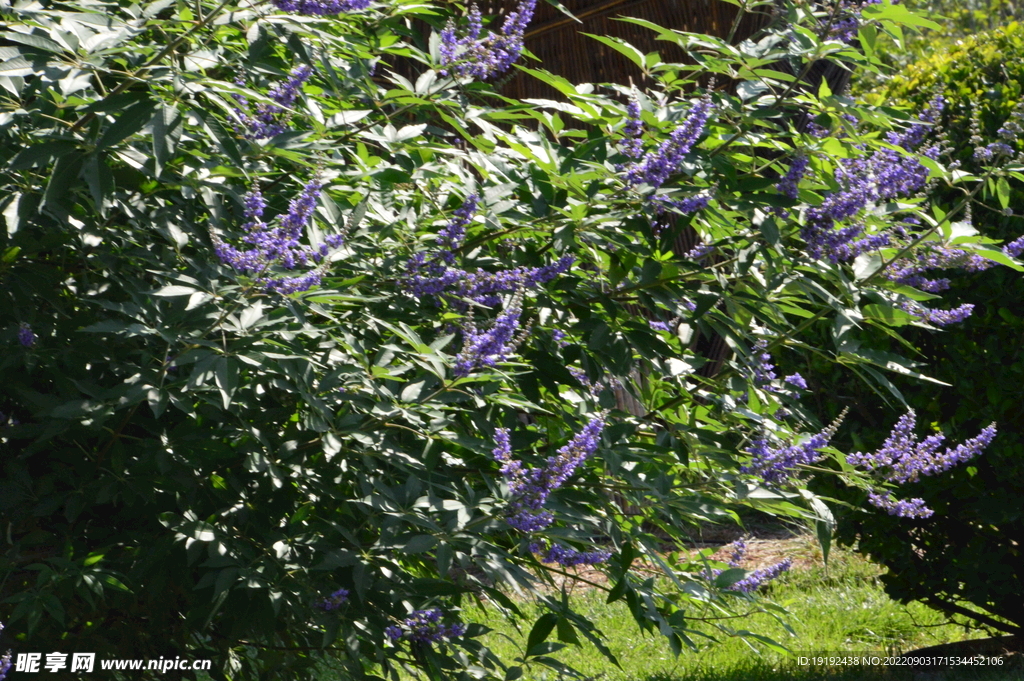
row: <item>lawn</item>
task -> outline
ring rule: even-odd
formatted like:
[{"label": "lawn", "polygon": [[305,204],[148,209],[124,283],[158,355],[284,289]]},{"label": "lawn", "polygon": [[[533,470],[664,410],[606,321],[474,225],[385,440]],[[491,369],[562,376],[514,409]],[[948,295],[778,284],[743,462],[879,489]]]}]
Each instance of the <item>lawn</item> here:
[{"label": "lawn", "polygon": [[[821,564],[820,553],[812,540],[808,538],[775,543],[775,551],[795,558],[795,568],[768,587],[764,594],[787,609],[795,638],[769,616],[761,615],[744,622],[745,628],[771,636],[797,654],[826,653],[846,655],[854,653],[894,654],[932,645],[985,636],[984,632],[969,632],[947,623],[940,614],[916,602],[904,606],[888,598],[879,581],[880,568],[849,551],[833,550],[827,568]],[[602,591],[577,585],[571,588],[571,600],[609,637],[609,646],[620,662],[621,669],[614,667],[590,645],[566,648],[558,658],[594,679],[605,681],[771,681],[786,679],[840,679],[849,681],[878,678],[921,681],[1024,681],[1022,666],[981,669],[977,667],[941,672],[890,671],[883,674],[876,670],[802,667],[775,653],[754,651],[742,640],[734,638],[674,657],[663,637],[640,634],[622,602],[605,604]],[[476,608],[466,611],[466,620],[482,623],[494,630],[482,640],[505,661],[520,656],[532,618],[518,631],[495,611]],[[525,679],[555,679],[557,673],[536,665],[526,670]],[[523,609],[536,619],[540,611],[527,606]]]}]

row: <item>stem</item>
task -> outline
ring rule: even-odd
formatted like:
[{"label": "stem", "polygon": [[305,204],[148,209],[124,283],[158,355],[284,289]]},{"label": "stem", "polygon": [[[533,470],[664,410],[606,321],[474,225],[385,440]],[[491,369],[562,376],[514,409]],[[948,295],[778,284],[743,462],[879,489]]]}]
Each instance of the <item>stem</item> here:
[{"label": "stem", "polygon": [[745,2],[739,6],[736,16],[725,42],[731,45],[742,19],[746,12],[746,4]]},{"label": "stem", "polygon": [[1000,622],[984,614],[968,609],[935,596],[930,596],[923,601],[926,605],[930,605],[949,614],[959,614],[987,625],[995,629],[1006,632],[1013,635],[1020,636],[1024,633],[1024,629],[1008,624]]}]

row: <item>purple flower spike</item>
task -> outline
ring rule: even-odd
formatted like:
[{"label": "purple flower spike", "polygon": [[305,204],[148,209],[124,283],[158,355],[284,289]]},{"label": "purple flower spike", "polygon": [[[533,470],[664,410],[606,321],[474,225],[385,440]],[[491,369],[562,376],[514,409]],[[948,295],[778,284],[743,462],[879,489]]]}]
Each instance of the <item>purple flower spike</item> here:
[{"label": "purple flower spike", "polygon": [[731,568],[738,568],[744,557],[746,552],[747,546],[744,540],[740,539],[733,543],[734,550],[727,564]]},{"label": "purple flower spike", "polygon": [[935,310],[927,308],[915,301],[906,301],[900,305],[901,309],[911,314],[921,321],[940,327],[964,321],[973,313],[974,304],[964,304],[950,310]]},{"label": "purple flower spike", "polygon": [[[979,435],[954,448],[946,448],[942,454],[937,451],[946,438],[941,434],[934,434],[918,442],[913,432],[917,417],[912,409],[897,421],[889,436],[876,452],[868,454],[857,452],[846,456],[849,464],[862,466],[884,482],[900,484],[916,482],[922,476],[936,475],[977,456],[989,445],[996,435],[996,427],[994,423],[983,429]],[[898,517],[927,518],[933,513],[921,499],[896,500],[890,492],[870,491],[869,502],[874,506]]]},{"label": "purple flower spike", "polygon": [[[749,593],[756,590],[765,583],[774,579],[784,572],[790,569],[792,563],[791,559],[787,558],[779,563],[767,568],[759,569],[749,573],[742,579],[729,586],[729,590]],[[740,539],[733,543],[734,550],[727,564],[729,568],[739,568],[745,555],[747,546],[744,540]],[[724,571],[720,569],[714,569],[702,572],[702,576],[709,581],[713,580]]]},{"label": "purple flower spike", "polygon": [[793,159],[789,168],[786,174],[776,185],[776,189],[782,194],[794,200],[798,197],[798,186],[808,167],[809,163],[809,159],[805,153],[798,153]]},{"label": "purple flower spike", "polygon": [[519,323],[522,295],[517,293],[503,313],[499,315],[490,329],[479,333],[472,326],[464,331],[464,348],[456,359],[454,373],[455,377],[465,377],[476,369],[483,367],[494,367],[499,361],[503,361],[511,354],[522,339]]},{"label": "purple flower spike", "polygon": [[17,337],[20,344],[25,347],[32,347],[38,338],[27,323],[21,323],[17,332]]},{"label": "purple flower spike", "polygon": [[310,16],[330,16],[364,10],[371,4],[371,0],[273,0],[274,5],[281,11]]},{"label": "purple flower spike", "polygon": [[[286,124],[291,114],[287,110],[293,106],[303,85],[313,72],[311,67],[303,64],[294,68],[285,82],[274,85],[268,92],[268,96],[275,104],[258,103],[254,114],[250,114],[237,107],[234,111],[243,124],[235,128],[247,139],[254,140],[270,138],[282,133],[287,129]],[[242,95],[232,95],[240,107],[247,108],[249,102]]]},{"label": "purple flower spike", "polygon": [[[860,223],[844,226],[836,224],[855,218],[870,205],[913,194],[924,187],[928,178],[928,169],[910,155],[889,148],[876,150],[871,156],[841,159],[835,175],[841,189],[828,195],[820,205],[809,207],[806,212],[806,223],[801,230],[801,236],[807,244],[808,253],[813,259],[826,258],[835,263],[850,260],[863,253],[890,245],[891,237],[885,233],[864,235],[864,225]],[[917,148],[944,106],[944,100],[940,97],[934,100],[919,117],[921,123],[912,125],[905,133],[889,133],[887,141],[909,152]],[[938,156],[938,148],[933,146],[920,151],[932,159]]]},{"label": "purple flower spike", "polygon": [[775,448],[770,445],[767,439],[761,438],[752,441],[751,445],[746,451],[753,456],[751,462],[741,468],[741,472],[757,474],[767,483],[777,485],[785,483],[791,479],[799,465],[806,465],[818,461],[822,456],[817,450],[827,446],[846,414],[845,410],[836,420],[822,431],[812,436],[802,443]]},{"label": "purple flower spike", "polygon": [[461,244],[465,235],[465,229],[470,224],[477,209],[478,195],[472,194],[467,196],[461,207],[454,212],[454,216],[439,233],[436,242],[441,249],[437,256],[448,265],[453,265],[455,260],[454,252]]},{"label": "purple flower spike", "polygon": [[1007,244],[1003,248],[1003,252],[1010,257],[1018,257],[1024,250],[1024,236],[1023,236]]},{"label": "purple flower spike", "polygon": [[580,565],[594,565],[605,561],[612,555],[612,551],[602,550],[580,551],[552,543],[547,547],[542,543],[538,542],[530,545],[530,552],[542,554],[541,561],[545,563],[555,563],[565,567],[572,567]]},{"label": "purple flower spike", "polygon": [[349,591],[343,588],[334,592],[318,604],[319,607],[326,611],[331,611],[339,608],[348,601]]},{"label": "purple flower spike", "polygon": [[595,452],[600,443],[600,436],[605,424],[603,416],[595,416],[568,444],[557,450],[557,456],[548,458],[546,466],[540,469],[524,467],[522,463],[512,459],[508,430],[499,428],[495,434],[496,447],[492,453],[496,460],[503,464],[500,471],[505,478],[514,498],[509,508],[510,514],[507,520],[510,526],[523,532],[532,532],[546,528],[554,521],[551,512],[542,510],[542,506],[553,491],[562,485],[585,460]]},{"label": "purple flower spike", "polygon": [[464,624],[460,623],[445,625],[441,623],[442,612],[436,608],[414,611],[411,616],[403,621],[401,625],[391,625],[385,629],[385,634],[393,643],[404,638],[416,643],[425,644],[435,643],[447,639],[459,637],[465,634],[466,628]]},{"label": "purple flower spike", "polygon": [[[286,294],[307,290],[321,282],[329,249],[341,247],[343,240],[342,235],[329,235],[319,247],[315,248],[301,243],[303,232],[313,216],[322,185],[318,178],[307,183],[298,197],[292,200],[286,213],[281,216],[277,227],[264,222],[262,218],[266,203],[257,187],[250,191],[243,200],[246,235],[241,240],[252,247],[246,250],[237,248],[214,238],[215,251],[223,263],[232,267],[237,271],[252,275],[265,290]],[[290,270],[311,265],[318,265],[305,274],[291,277],[273,277],[269,271],[273,267]]]},{"label": "purple flower spike", "polygon": [[774,365],[771,360],[771,355],[765,352],[768,344],[766,340],[761,339],[755,342],[753,350],[755,355],[754,359],[753,372],[755,383],[760,386],[764,386],[770,384],[776,377],[774,370]]},{"label": "purple flower spike", "polygon": [[634,159],[639,159],[643,154],[643,143],[642,139],[643,125],[641,118],[641,106],[635,92],[630,97],[626,106],[626,122],[623,128],[622,150],[625,155]]},{"label": "purple flower spike", "polygon": [[934,511],[926,507],[923,499],[917,498],[902,500],[895,499],[891,493],[881,494],[869,492],[869,503],[877,508],[887,511],[889,515],[905,518],[927,518],[933,515]]},{"label": "purple flower spike", "polygon": [[800,389],[805,390],[808,388],[807,384],[805,380],[798,372],[794,374],[786,377],[782,380]]},{"label": "purple flower spike", "polygon": [[917,443],[913,431],[917,417],[912,409],[900,418],[880,449],[870,455],[858,452],[847,456],[847,462],[853,465],[861,465],[873,472],[878,471],[885,481],[898,483],[915,482],[921,475],[929,476],[944,472],[957,465],[975,457],[992,441],[996,434],[996,427],[994,423],[983,429],[979,435],[952,449],[947,448],[943,454],[936,453],[944,440],[944,435],[934,434]]},{"label": "purple flower spike", "polygon": [[522,0],[515,11],[508,14],[499,34],[491,34],[481,40],[479,36],[482,31],[482,16],[475,5],[471,7],[468,18],[469,29],[466,35],[460,38],[456,32],[454,23],[450,22],[441,33],[440,60],[442,67],[440,74],[447,76],[470,77],[482,80],[491,78],[506,72],[522,53],[525,30],[535,12],[536,0]]},{"label": "purple flower spike", "polygon": [[756,570],[749,574],[741,580],[733,584],[729,588],[730,590],[748,593],[755,591],[764,584],[776,578],[784,572],[788,571],[792,564],[791,558],[787,558],[782,561],[770,567]]},{"label": "purple flower spike", "polygon": [[686,156],[700,137],[714,107],[709,95],[698,99],[682,123],[658,149],[649,152],[637,161],[625,166],[623,178],[626,184],[632,188],[645,184],[655,189],[662,186],[671,175],[679,172]]}]

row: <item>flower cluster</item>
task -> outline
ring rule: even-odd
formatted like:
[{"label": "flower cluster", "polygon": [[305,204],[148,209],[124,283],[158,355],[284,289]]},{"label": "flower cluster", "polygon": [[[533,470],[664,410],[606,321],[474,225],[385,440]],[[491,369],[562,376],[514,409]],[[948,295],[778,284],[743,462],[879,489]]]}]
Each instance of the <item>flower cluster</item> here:
[{"label": "flower cluster", "polygon": [[699,261],[715,250],[715,246],[711,244],[699,243],[694,247],[683,255],[683,258],[688,260]]},{"label": "flower cluster", "polygon": [[951,282],[945,278],[932,279],[922,276],[923,272],[933,269],[945,269],[958,268],[970,272],[978,272],[988,269],[997,263],[975,253],[939,244],[928,244],[911,256],[897,260],[886,269],[885,276],[896,283],[912,286],[923,291],[935,293],[949,288]]},{"label": "flower cluster", "polygon": [[331,611],[339,608],[348,601],[349,591],[343,588],[337,590],[317,604],[319,607],[326,611]]},{"label": "flower cluster", "polygon": [[[300,65],[292,70],[287,80],[272,87],[267,96],[276,104],[259,103],[252,115],[238,108],[233,111],[243,124],[235,128],[247,139],[254,140],[270,138],[283,133],[291,114],[287,110],[292,107],[302,86],[312,73],[312,68],[307,65]],[[248,108],[247,98],[236,94],[234,98],[240,107]]]},{"label": "flower cluster", "polygon": [[1024,102],[1020,102],[1015,108],[1010,117],[997,132],[1001,139],[984,146],[980,146],[983,139],[979,133],[979,125],[976,118],[972,120],[972,128],[974,132],[970,141],[976,146],[973,155],[974,160],[983,163],[991,163],[996,160],[1007,159],[1014,154],[1015,150],[1012,145],[1024,131]]},{"label": "flower cluster", "polygon": [[493,273],[480,270],[469,272],[447,264],[443,253],[429,257],[424,253],[419,253],[408,261],[406,280],[409,293],[418,298],[431,296],[445,299],[458,310],[465,311],[471,302],[490,307],[498,305],[501,299],[499,294],[514,291],[521,288],[532,288],[548,282],[567,271],[576,259],[572,256],[564,256],[553,263],[542,267],[518,267]]},{"label": "flower cluster", "polygon": [[[12,665],[11,660],[12,656],[12,652],[9,650],[0,657],[0,681],[4,681],[7,673],[10,669]],[[2,632],[4,628],[3,623],[0,623],[0,632]]]},{"label": "flower cluster", "polygon": [[740,580],[729,587],[730,590],[748,593],[755,591],[765,583],[774,579],[791,568],[792,562],[790,558],[786,558],[782,561],[769,567],[755,570]]},{"label": "flower cluster", "polygon": [[274,5],[281,11],[311,16],[331,16],[339,14],[360,11],[367,8],[373,0],[273,0]]},{"label": "flower cluster", "polygon": [[794,374],[784,377],[784,382],[788,383],[798,388],[806,391],[808,387],[805,379],[798,373],[794,373]]},{"label": "flower cluster", "polygon": [[791,479],[798,465],[806,465],[818,461],[822,456],[817,450],[827,446],[846,414],[845,408],[838,418],[829,426],[801,443],[778,447],[772,447],[766,438],[759,438],[752,441],[751,445],[746,451],[753,457],[750,463],[741,467],[741,472],[759,475],[766,483],[780,485]]},{"label": "flower cluster", "polygon": [[455,252],[462,243],[465,236],[466,227],[471,223],[476,212],[479,198],[477,194],[468,195],[463,204],[454,213],[453,217],[439,233],[436,242],[441,250],[437,254],[438,258],[448,265],[453,265],[455,260]]},{"label": "flower cluster", "polygon": [[642,140],[643,124],[641,117],[641,106],[636,94],[632,93],[626,105],[626,122],[623,128],[622,153],[630,158],[639,159],[643,153],[643,144]]},{"label": "flower cluster", "polygon": [[393,643],[404,638],[417,643],[433,643],[448,639],[459,637],[465,634],[466,628],[464,624],[460,623],[445,625],[441,623],[442,612],[436,608],[414,611],[411,616],[403,621],[401,625],[391,625],[385,629],[385,634]]},{"label": "flower cluster", "polygon": [[1002,250],[1007,255],[1011,257],[1018,257],[1024,250],[1024,236],[1023,236],[1005,245]]},{"label": "flower cluster", "polygon": [[[863,20],[861,13],[863,7],[869,5],[880,4],[882,0],[839,0],[838,15],[832,23],[828,25],[828,38],[838,40],[851,45],[857,36],[860,25]],[[898,0],[896,0],[891,4],[898,4]],[[831,10],[829,16],[833,16]]]},{"label": "flower cluster", "polygon": [[507,15],[500,33],[480,38],[483,26],[481,13],[475,5],[470,8],[468,34],[458,38],[454,23],[450,21],[441,34],[440,54],[442,67],[441,74],[486,79],[502,74],[510,68],[522,53],[525,30],[535,12],[536,0],[522,0],[516,10]]},{"label": "flower cluster", "polygon": [[780,193],[792,199],[796,199],[798,195],[798,186],[806,171],[809,165],[809,158],[806,153],[800,152],[795,155],[786,174],[780,180],[775,186]]},{"label": "flower cluster", "polygon": [[588,393],[596,397],[601,391],[601,385],[590,380],[585,370],[578,367],[568,367],[568,370],[572,377],[587,389]]},{"label": "flower cluster", "polygon": [[909,300],[901,303],[899,307],[921,321],[940,327],[962,322],[973,313],[974,304],[964,304],[949,310],[938,310],[927,308],[915,301]]},{"label": "flower cluster", "polygon": [[439,249],[432,253],[420,252],[407,261],[405,281],[411,294],[418,298],[430,296],[444,299],[461,311],[467,310],[471,302],[490,307],[498,305],[501,301],[500,294],[537,286],[548,282],[568,270],[575,260],[573,256],[564,256],[552,264],[540,267],[521,267],[490,273],[479,269],[475,272],[469,272],[454,266],[456,251],[464,239],[465,229],[470,223],[478,205],[478,196],[474,194],[468,196],[449,222],[440,232],[436,240]]},{"label": "flower cluster", "polygon": [[17,338],[20,344],[25,347],[32,347],[38,338],[31,328],[27,323],[20,323],[17,333]]},{"label": "flower cluster", "polygon": [[703,191],[694,195],[681,199],[669,199],[658,195],[650,199],[659,213],[672,209],[682,214],[688,214],[696,212],[705,208],[710,202],[712,195],[710,191]]},{"label": "flower cluster", "polygon": [[[287,294],[306,290],[320,283],[323,275],[323,267],[330,248],[338,248],[343,240],[342,235],[329,235],[318,248],[302,245],[300,241],[304,228],[311,220],[322,185],[316,178],[305,185],[299,196],[292,200],[286,213],[279,218],[277,226],[272,226],[262,220],[266,202],[257,187],[245,195],[243,228],[247,233],[241,240],[253,247],[245,250],[229,245],[214,236],[215,251],[222,262],[241,272],[254,276],[255,280],[267,290]],[[270,271],[272,267],[290,270],[312,263],[319,265],[308,273],[295,277],[272,277]]]},{"label": "flower cluster", "polygon": [[645,184],[654,189],[661,187],[670,176],[679,172],[686,156],[700,137],[714,108],[709,95],[705,95],[694,104],[680,126],[670,134],[669,138],[656,149],[645,154],[636,161],[628,164],[622,169],[624,182],[632,188]]},{"label": "flower cluster", "polygon": [[[900,418],[881,448],[870,454],[856,452],[847,456],[848,464],[862,466],[885,482],[900,484],[917,481],[920,477],[939,474],[975,457],[992,441],[996,434],[996,427],[994,423],[983,429],[979,435],[954,448],[946,448],[944,452],[937,453],[945,438],[942,434],[931,435],[918,442],[913,432],[917,417],[913,410],[909,410]],[[920,498],[897,502],[889,492],[880,494],[873,490],[868,499],[871,504],[892,514],[902,517],[929,517],[933,513]]]},{"label": "flower cluster", "polygon": [[479,333],[473,323],[469,322],[463,330],[464,342],[463,349],[456,359],[454,373],[455,377],[465,377],[479,367],[494,367],[497,362],[505,360],[525,338],[527,330],[520,331],[519,321],[522,310],[521,306],[523,294],[521,289],[513,295],[508,306],[495,320],[490,329]]},{"label": "flower cluster", "polygon": [[740,539],[733,542],[733,552],[727,564],[729,568],[738,568],[740,564],[745,556],[747,547],[745,540]]},{"label": "flower cluster", "polygon": [[595,452],[600,442],[600,436],[605,424],[603,415],[594,417],[568,444],[557,450],[557,455],[547,459],[546,466],[540,469],[524,467],[522,463],[511,458],[511,449],[508,429],[500,428],[495,431],[496,448],[492,452],[494,458],[502,464],[500,471],[507,481],[514,499],[510,506],[510,514],[506,521],[514,528],[524,532],[538,531],[547,527],[554,521],[552,514],[542,508],[550,494],[567,480],[581,463]]},{"label": "flower cluster", "polygon": [[[727,587],[729,590],[749,593],[756,590],[765,583],[774,579],[784,572],[790,569],[792,563],[791,559],[787,558],[775,565],[750,572],[742,579]],[[745,556],[747,546],[745,541],[741,539],[733,543],[734,550],[727,564],[729,568],[739,568]],[[702,574],[709,581],[714,579],[724,571],[720,569],[713,569]]]},{"label": "flower cluster", "polygon": [[[909,154],[892,149],[881,149],[866,157],[841,159],[836,170],[836,177],[842,189],[827,196],[820,205],[807,208],[806,223],[801,230],[801,236],[807,244],[809,255],[814,258],[826,257],[834,263],[851,259],[864,252],[890,244],[890,235],[881,233],[864,236],[864,224],[855,224],[836,229],[836,223],[855,217],[871,204],[911,194],[923,188],[928,178],[928,169]],[[919,121],[902,133],[889,132],[887,141],[909,153],[921,144],[925,134],[944,107],[944,99],[940,96],[935,98],[919,116]],[[924,155],[934,159],[938,154],[938,147],[934,146],[921,151]]]},{"label": "flower cluster", "polygon": [[541,561],[545,563],[555,563],[565,567],[572,567],[580,565],[594,565],[605,561],[612,555],[612,551],[602,550],[581,551],[569,548],[553,543],[547,546],[540,542],[533,542],[529,548],[532,553],[541,554]]},{"label": "flower cluster", "polygon": [[760,339],[754,343],[754,353],[753,376],[756,384],[762,386],[770,384],[776,377],[771,355],[766,352],[768,343],[765,339]]}]

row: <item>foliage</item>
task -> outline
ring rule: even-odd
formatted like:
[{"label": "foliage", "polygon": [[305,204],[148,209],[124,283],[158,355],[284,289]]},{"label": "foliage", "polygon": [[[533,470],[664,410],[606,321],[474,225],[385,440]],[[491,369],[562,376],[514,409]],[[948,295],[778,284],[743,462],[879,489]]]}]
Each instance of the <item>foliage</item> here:
[{"label": "foliage", "polygon": [[[469,77],[440,77],[444,10],[409,0],[371,6],[362,0],[308,0],[256,6],[161,0],[148,5],[85,0],[5,7],[0,126],[3,375],[0,516],[6,535],[0,597],[16,652],[71,647],[109,657],[214,657],[214,678],[311,678],[323,657],[336,658],[348,678],[396,677],[402,665],[438,678],[517,677],[527,664],[566,670],[553,653],[587,639],[614,662],[594,624],[564,600],[549,595],[517,660],[499,660],[478,640],[485,628],[459,623],[462,607],[485,598],[517,617],[508,589],[534,594],[563,569],[534,555],[600,564],[610,579],[607,600],[625,602],[640,631],[664,634],[675,653],[702,640],[738,637],[778,650],[779,644],[734,622],[753,611],[779,615],[780,608],[733,587],[749,575],[722,564],[662,557],[661,540],[682,541],[697,521],[728,520],[744,505],[814,522],[827,552],[833,517],[797,475],[833,450],[817,451],[825,432],[800,403],[802,378],[774,378],[772,353],[814,354],[890,387],[885,370],[916,374],[916,364],[857,340],[859,325],[880,329],[937,319],[930,295],[901,284],[894,270],[920,250],[959,248],[1021,270],[990,242],[951,227],[956,212],[932,212],[917,194],[925,180],[973,182],[948,171],[933,147],[917,148],[929,128],[799,83],[824,58],[872,68],[858,48],[830,38],[835,14],[789,5],[760,41],[739,44],[649,26],[699,64],[668,64],[620,45],[652,78],[649,92],[573,85],[538,69],[523,69],[561,91],[565,101],[510,102]],[[917,19],[896,5],[864,7],[863,43]],[[718,336],[732,351],[720,372],[700,340]],[[632,567],[637,556],[655,563],[669,580],[659,583]],[[865,489],[876,483],[847,464],[842,478]],[[804,342],[821,327],[833,335],[834,349]],[[672,245],[684,234],[699,235],[698,247],[681,254]],[[421,71],[413,83],[393,72],[399,59]],[[814,132],[800,133],[792,121],[811,116]],[[711,74],[736,86],[703,88]],[[775,186],[795,158],[803,169]],[[473,39],[473,59],[495,42]],[[762,454],[778,476],[762,477]]]},{"label": "foliage", "polygon": [[935,22],[936,26],[905,31],[899,35],[878,40],[874,56],[888,67],[883,73],[861,70],[854,74],[852,90],[858,96],[870,97],[871,93],[886,88],[891,73],[901,74],[909,67],[955,49],[967,42],[974,40],[979,33],[995,31],[1015,22],[1024,21],[1024,6],[1011,0],[904,0],[903,4]]},{"label": "foliage", "polygon": [[[963,615],[1001,629],[1019,631],[1024,625],[1024,612],[1019,596],[1024,587],[1020,546],[1024,545],[1024,438],[1021,407],[1023,367],[1019,344],[1024,330],[1024,287],[1019,277],[1002,269],[973,273],[949,272],[951,302],[976,305],[977,315],[941,336],[916,329],[906,329],[902,334],[933,368],[932,375],[948,385],[938,386],[897,379],[893,381],[924,424],[940,425],[954,437],[970,437],[991,420],[999,423],[999,435],[985,453],[965,468],[938,478],[924,479],[913,488],[937,512],[934,519],[909,525],[881,514],[841,516],[839,539],[850,544],[859,535],[859,547],[890,569],[883,578],[888,594],[903,601],[917,598],[955,615]],[[906,70],[875,95],[877,100],[914,108],[939,91],[949,103],[940,123],[949,140],[967,139],[979,133],[983,146],[1000,140],[998,130],[1012,117],[1024,82],[1024,26],[1014,23],[1002,29],[967,39],[964,44],[928,57]],[[1009,171],[996,174],[988,181],[974,204],[973,225],[987,238],[1013,240],[1024,230],[1024,176]],[[869,406],[855,436],[872,445],[884,439],[890,417]],[[832,389],[845,396],[836,403],[858,401],[871,406],[872,400],[855,386],[843,382]],[[967,173],[979,173],[982,168],[969,149],[958,148],[955,156]],[[947,206],[960,198],[952,191],[937,191],[933,199]]]}]

